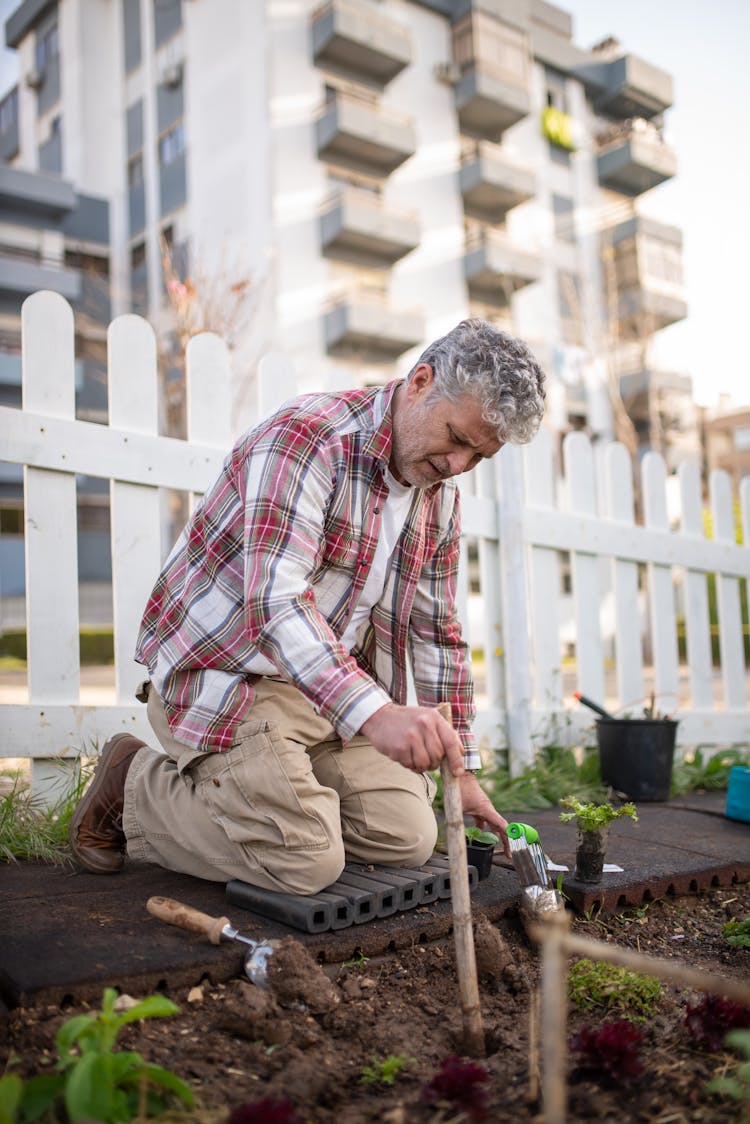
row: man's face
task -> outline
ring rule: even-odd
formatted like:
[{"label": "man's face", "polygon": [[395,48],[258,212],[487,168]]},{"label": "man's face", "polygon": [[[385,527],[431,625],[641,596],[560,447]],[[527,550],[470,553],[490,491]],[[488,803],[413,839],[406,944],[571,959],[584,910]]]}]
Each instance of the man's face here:
[{"label": "man's face", "polygon": [[470,391],[453,403],[442,397],[436,397],[428,401],[429,395],[434,386],[434,375],[430,365],[420,364],[408,382],[400,387],[393,401],[393,442],[390,466],[397,479],[412,486],[425,487],[470,470],[484,458],[494,456],[502,446],[493,427],[487,425],[482,418],[481,405]]}]

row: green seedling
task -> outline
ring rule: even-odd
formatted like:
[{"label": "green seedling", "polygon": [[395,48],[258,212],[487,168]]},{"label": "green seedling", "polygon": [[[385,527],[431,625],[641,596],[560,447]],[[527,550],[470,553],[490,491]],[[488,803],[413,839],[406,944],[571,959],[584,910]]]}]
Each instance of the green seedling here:
[{"label": "green seedling", "polygon": [[571,795],[560,799],[560,805],[572,810],[560,813],[560,821],[564,823],[575,821],[580,831],[584,832],[597,831],[608,826],[613,821],[624,816],[629,817],[637,822],[638,818],[636,807],[631,801],[616,808],[607,803],[600,804],[580,802],[576,797]]},{"label": "green seedling", "polygon": [[481,843],[495,846],[499,841],[499,837],[493,833],[479,828],[475,826],[468,826],[463,829],[468,843]]},{"label": "green seedling", "polygon": [[123,1025],[143,1019],[168,1016],[179,1012],[179,1007],[160,995],[150,996],[123,1012],[115,1011],[116,991],[108,987],[104,992],[101,1011],[75,1016],[64,1023],[56,1035],[57,1060],[54,1072],[22,1081],[19,1095],[18,1077],[7,1074],[0,1089],[0,1102],[3,1106],[2,1124],[28,1124],[64,1108],[65,1117],[72,1122],[92,1120],[106,1124],[156,1116],[167,1110],[176,1099],[189,1108],[194,1107],[194,1097],[188,1085],[172,1072],[146,1062],[137,1052],[115,1050],[116,1039]]},{"label": "green seedling", "polygon": [[750,1111],[750,1030],[733,1030],[726,1035],[725,1044],[729,1047],[735,1049],[744,1056],[744,1060],[739,1060],[731,1071],[722,1076],[712,1079],[706,1086],[706,1092],[727,1096],[743,1105],[743,1120],[748,1120]]},{"label": "green seedling", "polygon": [[750,916],[741,921],[733,920],[729,921],[723,928],[723,934],[728,944],[733,947],[744,948],[750,948]]},{"label": "green seedling", "polygon": [[397,1076],[410,1064],[414,1063],[415,1059],[404,1054],[390,1055],[379,1061],[374,1058],[370,1065],[363,1067],[360,1077],[360,1083],[368,1085],[381,1085],[392,1086]]},{"label": "green seedling", "polygon": [[572,1003],[581,1011],[599,1007],[609,1012],[616,1011],[632,1021],[642,1021],[655,1012],[663,993],[661,984],[654,978],[629,971],[623,967],[581,958],[572,966],[568,978],[568,994]]},{"label": "green seedling", "polygon": [[343,964],[343,967],[355,970],[363,969],[369,961],[369,957],[365,956],[361,951],[357,951],[354,956]]}]

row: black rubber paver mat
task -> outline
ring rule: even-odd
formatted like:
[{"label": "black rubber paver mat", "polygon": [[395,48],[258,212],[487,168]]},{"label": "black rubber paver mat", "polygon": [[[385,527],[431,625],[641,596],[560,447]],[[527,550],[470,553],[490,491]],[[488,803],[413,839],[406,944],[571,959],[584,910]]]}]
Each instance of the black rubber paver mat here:
[{"label": "black rubber paver mat", "polygon": [[[109,985],[138,996],[163,988],[167,993],[197,983],[205,976],[218,983],[242,973],[243,948],[232,941],[214,947],[201,938],[166,925],[147,914],[145,902],[152,894],[175,898],[211,915],[226,916],[243,933],[256,939],[294,935],[322,962],[339,963],[360,952],[371,957],[449,935],[452,925],[451,900],[437,900],[372,921],[322,933],[305,933],[227,903],[224,883],[210,883],[157,868],[127,863],[123,873],[108,877],[27,862],[0,866],[0,1008],[75,1000],[100,1000],[103,987]],[[573,906],[582,911],[596,904],[609,911],[670,893],[682,894],[750,880],[750,825],[724,818],[724,793],[698,795],[668,804],[639,805],[640,822],[616,821],[611,830],[606,860],[624,867],[623,873],[607,874],[599,887],[577,883],[570,873],[563,875],[563,888]],[[516,907],[520,888],[514,871],[497,858],[492,874],[471,894],[474,913],[495,920]],[[559,823],[559,810],[516,814],[504,809],[505,816],[535,824],[546,852],[556,862],[574,867],[576,828]]]}]

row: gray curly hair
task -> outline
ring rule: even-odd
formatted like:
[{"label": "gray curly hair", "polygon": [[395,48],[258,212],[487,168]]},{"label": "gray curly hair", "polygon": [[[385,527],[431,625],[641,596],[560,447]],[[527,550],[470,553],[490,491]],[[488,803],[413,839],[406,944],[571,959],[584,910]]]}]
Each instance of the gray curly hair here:
[{"label": "gray curly hair", "polygon": [[428,364],[433,369],[435,382],[430,396],[443,397],[454,403],[468,390],[480,400],[484,421],[496,430],[498,439],[505,443],[521,444],[529,442],[537,432],[543,416],[545,393],[545,376],[525,342],[478,318],[470,318],[462,321],[449,332],[429,345],[407,376],[407,381],[421,363]]}]

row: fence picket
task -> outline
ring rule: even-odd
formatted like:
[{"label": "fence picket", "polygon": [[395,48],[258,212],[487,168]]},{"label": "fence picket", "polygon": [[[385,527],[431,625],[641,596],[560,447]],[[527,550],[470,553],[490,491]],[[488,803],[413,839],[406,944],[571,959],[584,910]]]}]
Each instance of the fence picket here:
[{"label": "fence picket", "polygon": [[[639,599],[637,563],[614,556],[612,564],[612,576],[615,612],[615,625],[614,632],[617,684],[620,703],[627,709],[643,697],[644,686],[640,604]],[[624,445],[614,443],[607,448],[605,456],[605,508],[608,518],[632,529],[635,523],[631,460]]]},{"label": "fence picket", "polygon": [[[688,565],[685,575],[685,628],[692,703],[694,709],[710,709],[713,701],[712,676],[712,659],[707,577],[704,571],[697,570]],[[697,465],[687,462],[678,467],[678,477],[680,485],[683,535],[700,540],[705,538],[703,518],[700,474]]]},{"label": "fence picket", "polygon": [[[530,549],[530,578],[533,595],[529,597],[535,680],[534,702],[537,709],[555,713],[561,711],[563,698],[561,664],[560,615],[560,562],[558,551],[542,546],[532,545]],[[555,505],[551,433],[543,427],[535,441],[524,448],[525,504],[535,508],[553,510]]]},{"label": "fence picket", "polygon": [[[579,548],[571,550],[571,565],[575,612],[576,658],[579,691],[601,704],[605,697],[604,660],[600,626],[600,586],[599,557],[594,553]],[[568,491],[568,505],[571,513],[597,517],[597,509],[593,457],[590,443],[584,434],[576,432],[567,435],[562,445]]]},{"label": "fence picket", "polygon": [[527,562],[523,528],[523,491],[522,450],[519,446],[506,445],[497,458],[497,476],[499,483],[500,578],[502,613],[502,645],[506,690],[506,734],[511,753],[512,765],[521,768],[533,761],[532,725],[531,710],[533,695],[529,633]]},{"label": "fence picket", "polygon": [[[721,666],[726,708],[743,708],[745,704],[745,664],[742,640],[739,579],[723,574],[717,574],[716,578]],[[734,517],[730,485],[728,475],[713,471],[709,481],[714,532],[715,539],[720,542],[735,542]]]},{"label": "fence picket", "polygon": [[[149,594],[161,562],[161,514],[159,489],[114,479],[110,483],[113,590],[113,612],[115,647],[115,690],[118,703],[136,705],[133,700],[136,685],[144,677],[142,668],[135,663],[133,656],[139,623]],[[118,318],[110,326],[108,337],[108,376],[110,424],[118,428],[150,435],[158,433],[158,396],[155,337],[150,325],[138,317],[129,315]]]},{"label": "fence picket", "polygon": [[[32,708],[77,701],[80,687],[76,477],[74,473],[24,466],[25,552],[27,595],[27,658],[29,702]],[[25,300],[22,312],[23,408],[57,418],[75,417],[74,321],[70,306],[57,294],[40,291]],[[67,772],[54,757],[32,762],[32,788],[52,798],[67,782]]]},{"label": "fence picket", "polygon": [[[655,694],[660,709],[673,710],[679,700],[679,676],[673,579],[670,566],[653,563],[648,564],[649,603],[653,653]],[[649,452],[644,456],[642,464],[642,483],[644,498],[644,516],[646,525],[666,533],[670,531],[666,502],[666,470],[663,458],[654,452]]]}]

